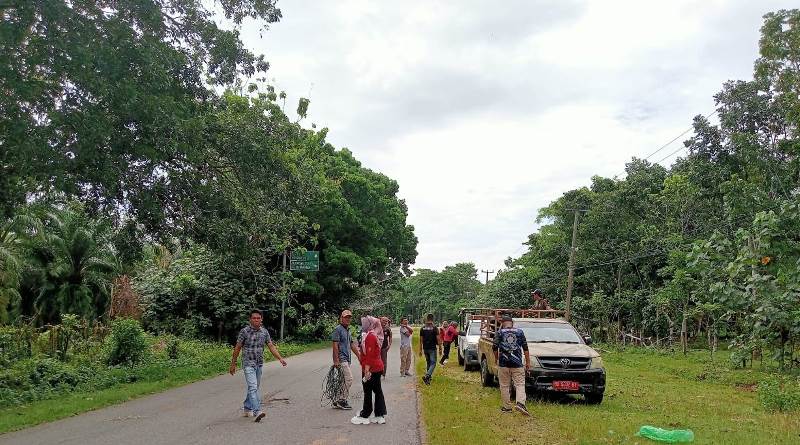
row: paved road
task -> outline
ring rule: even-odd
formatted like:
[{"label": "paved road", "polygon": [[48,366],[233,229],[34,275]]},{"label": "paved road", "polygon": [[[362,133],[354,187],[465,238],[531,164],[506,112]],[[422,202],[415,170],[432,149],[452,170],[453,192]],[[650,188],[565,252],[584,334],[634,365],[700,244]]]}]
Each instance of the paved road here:
[{"label": "paved road", "polygon": [[[401,378],[399,374],[399,333],[395,330],[395,339],[389,358],[389,370],[384,386],[388,413],[386,425],[351,425],[348,420],[358,411],[343,411],[320,407],[321,382],[330,367],[331,349],[315,351],[289,358],[287,368],[281,368],[277,362],[266,363],[262,380],[267,416],[260,425],[240,416],[238,410],[244,398],[244,379],[239,371],[235,376],[225,375],[92,412],[0,436],[0,444],[69,444],[90,445],[99,444],[130,445],[161,444],[235,444],[253,443],[330,445],[339,444],[419,444],[415,377]],[[360,407],[363,394],[357,379],[351,399],[352,405]],[[355,365],[354,374],[361,375]]]}]

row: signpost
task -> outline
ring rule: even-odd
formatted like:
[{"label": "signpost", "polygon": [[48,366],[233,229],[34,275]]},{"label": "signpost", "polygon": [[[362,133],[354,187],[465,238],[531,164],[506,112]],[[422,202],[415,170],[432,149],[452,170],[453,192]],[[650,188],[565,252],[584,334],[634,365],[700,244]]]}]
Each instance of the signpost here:
[{"label": "signpost", "polygon": [[309,272],[319,271],[319,251],[292,251],[290,258],[290,271]]},{"label": "signpost", "polygon": [[[319,271],[319,251],[292,251],[289,260],[289,271],[306,272],[314,272]],[[287,295],[285,293],[285,283],[284,283],[282,292],[283,292],[281,303],[281,314],[280,339],[283,340],[284,336],[285,307]],[[287,256],[284,251],[283,260],[283,272],[286,273],[287,261]]]}]

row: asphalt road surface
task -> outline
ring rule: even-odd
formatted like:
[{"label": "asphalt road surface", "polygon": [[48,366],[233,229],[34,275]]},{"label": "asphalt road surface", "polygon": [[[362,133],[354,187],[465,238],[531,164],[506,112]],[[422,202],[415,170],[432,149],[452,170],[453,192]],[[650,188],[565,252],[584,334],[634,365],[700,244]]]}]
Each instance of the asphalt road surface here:
[{"label": "asphalt road surface", "polygon": [[395,329],[393,346],[389,353],[387,377],[383,385],[388,412],[386,425],[352,425],[349,421],[360,409],[363,394],[360,383],[360,370],[357,363],[353,365],[354,383],[350,399],[355,410],[345,411],[320,406],[322,380],[331,366],[331,349],[319,350],[288,358],[288,366],[282,369],[277,361],[265,364],[262,380],[262,388],[266,418],[260,423],[254,423],[252,418],[240,417],[240,409],[245,393],[244,379],[240,370],[234,377],[228,374],[121,404],[0,436],[0,444],[148,445],[153,444],[299,444],[322,445],[345,444],[420,444],[418,427],[416,377],[399,377],[399,332]]}]

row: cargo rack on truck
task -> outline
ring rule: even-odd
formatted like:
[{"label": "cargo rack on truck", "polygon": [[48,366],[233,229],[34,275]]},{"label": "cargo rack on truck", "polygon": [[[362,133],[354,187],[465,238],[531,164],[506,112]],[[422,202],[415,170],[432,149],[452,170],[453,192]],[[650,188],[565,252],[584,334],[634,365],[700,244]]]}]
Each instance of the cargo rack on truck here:
[{"label": "cargo rack on truck", "polygon": [[481,335],[486,334],[489,338],[494,338],[494,335],[501,326],[503,315],[508,314],[513,318],[548,319],[563,319],[565,311],[550,309],[543,310],[527,309],[507,309],[494,308],[490,309],[485,309],[480,313],[474,314],[472,319],[481,319]]},{"label": "cargo rack on truck", "polygon": [[459,328],[462,330],[466,330],[468,327],[471,321],[482,321],[488,316],[489,312],[493,310],[492,308],[461,308],[459,311]]}]

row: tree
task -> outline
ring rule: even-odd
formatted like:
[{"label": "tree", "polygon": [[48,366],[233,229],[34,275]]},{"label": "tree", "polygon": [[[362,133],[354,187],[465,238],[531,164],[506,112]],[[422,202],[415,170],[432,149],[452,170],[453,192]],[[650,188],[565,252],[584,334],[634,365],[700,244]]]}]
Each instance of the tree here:
[{"label": "tree", "polygon": [[110,284],[117,266],[110,243],[108,224],[88,218],[79,204],[71,203],[62,208],[55,208],[46,213],[36,232],[30,240],[31,264],[27,272],[29,276],[25,281],[36,284],[23,289],[23,296],[31,300],[36,316],[41,323],[57,322],[61,314],[73,314],[89,318],[102,317],[107,309],[110,293]]},{"label": "tree", "polygon": [[[33,2],[7,2],[1,7],[0,50],[3,62],[0,84],[0,217],[5,217],[29,196],[56,190],[85,202],[90,215],[136,216],[152,234],[168,238],[181,230],[191,233],[192,209],[203,205],[215,191],[193,186],[213,174],[213,165],[206,152],[206,112],[218,99],[211,87],[232,86],[243,77],[250,77],[268,70],[268,62],[244,48],[237,29],[225,30],[218,27],[207,3],[199,0],[45,0]],[[217,6],[236,26],[249,17],[270,24],[282,17],[273,0],[224,0]]]}]

